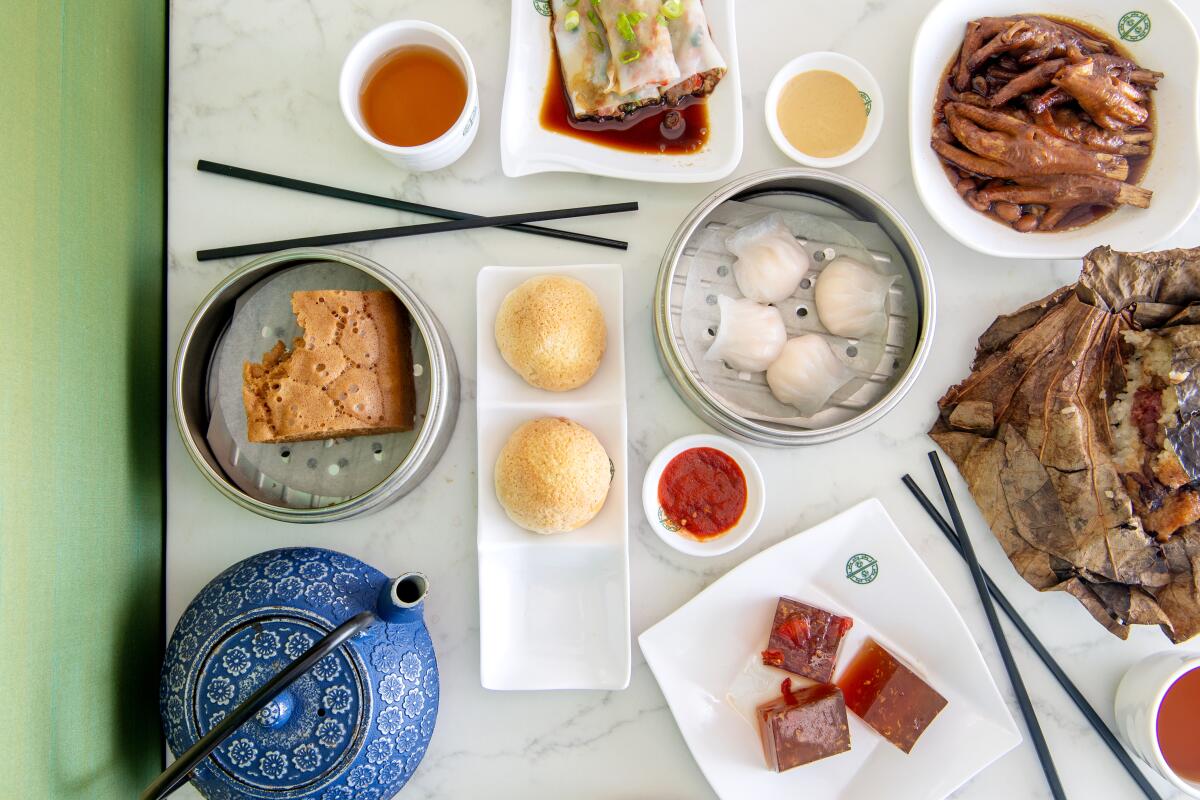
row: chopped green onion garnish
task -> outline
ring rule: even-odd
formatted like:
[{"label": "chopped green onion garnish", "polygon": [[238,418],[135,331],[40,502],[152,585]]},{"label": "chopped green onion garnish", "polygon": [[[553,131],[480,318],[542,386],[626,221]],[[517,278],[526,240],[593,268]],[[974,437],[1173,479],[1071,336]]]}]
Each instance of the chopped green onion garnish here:
[{"label": "chopped green onion garnish", "polygon": [[591,4],[596,8],[598,9],[600,6],[600,0],[591,0]]},{"label": "chopped green onion garnish", "polygon": [[658,13],[657,18],[658,22],[662,25],[667,25],[667,19],[662,13]]},{"label": "chopped green onion garnish", "polygon": [[624,39],[632,43],[637,42],[637,37],[634,28],[641,20],[645,19],[647,15],[643,12],[633,12],[631,13],[622,13],[618,15],[618,30]]},{"label": "chopped green onion garnish", "polygon": [[639,59],[641,54],[639,50],[628,50],[621,53],[619,57],[620,63],[625,64],[631,63]]},{"label": "chopped green onion garnish", "polygon": [[578,11],[574,10],[570,10],[564,17],[564,27],[566,31],[573,31],[577,30],[580,24],[580,17]]},{"label": "chopped green onion garnish", "polygon": [[588,18],[597,29],[602,31],[606,30],[602,22],[594,10],[589,10],[587,13]]},{"label": "chopped green onion garnish", "polygon": [[625,13],[619,13],[617,20],[617,27],[618,31],[624,39],[632,43],[636,41],[636,36],[633,30],[629,15]]},{"label": "chopped green onion garnish", "polygon": [[665,16],[671,19],[677,19],[683,14],[683,9],[681,0],[666,0],[662,5],[662,10]]},{"label": "chopped green onion garnish", "polygon": [[588,32],[588,38],[594,49],[598,52],[603,53],[606,48],[603,40],[597,32],[593,30]]}]

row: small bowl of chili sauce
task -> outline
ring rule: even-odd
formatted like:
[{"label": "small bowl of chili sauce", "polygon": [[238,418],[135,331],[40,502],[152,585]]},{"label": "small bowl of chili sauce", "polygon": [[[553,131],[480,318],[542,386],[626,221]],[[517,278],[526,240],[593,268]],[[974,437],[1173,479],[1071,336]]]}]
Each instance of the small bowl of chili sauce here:
[{"label": "small bowl of chili sauce", "polygon": [[643,506],[651,527],[666,544],[684,553],[700,556],[715,556],[730,552],[749,538],[761,520],[765,503],[763,478],[756,463],[744,447],[727,438],[706,433],[681,438],[666,446],[650,463],[643,483]]}]

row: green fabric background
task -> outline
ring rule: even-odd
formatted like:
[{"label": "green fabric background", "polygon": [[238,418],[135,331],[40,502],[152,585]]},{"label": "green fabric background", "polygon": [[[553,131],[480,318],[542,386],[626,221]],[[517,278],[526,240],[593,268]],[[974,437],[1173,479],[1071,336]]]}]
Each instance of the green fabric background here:
[{"label": "green fabric background", "polygon": [[163,109],[166,5],[164,0],[5,0],[0,6],[0,393],[0,797],[61,800],[135,797],[158,770],[161,751],[156,707],[161,625],[162,453]]}]

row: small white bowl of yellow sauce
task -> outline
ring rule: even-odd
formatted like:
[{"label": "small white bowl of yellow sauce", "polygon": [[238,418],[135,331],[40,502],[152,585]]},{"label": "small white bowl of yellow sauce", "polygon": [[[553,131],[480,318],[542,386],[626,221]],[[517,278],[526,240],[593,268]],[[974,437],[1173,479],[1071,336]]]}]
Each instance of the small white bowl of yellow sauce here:
[{"label": "small white bowl of yellow sauce", "polygon": [[796,57],[779,70],[768,88],[765,105],[766,124],[772,138],[781,151],[795,161],[809,167],[830,168],[849,164],[867,151],[878,137],[884,118],[884,101],[878,83],[862,64],[847,56],[832,52],[813,52]]}]

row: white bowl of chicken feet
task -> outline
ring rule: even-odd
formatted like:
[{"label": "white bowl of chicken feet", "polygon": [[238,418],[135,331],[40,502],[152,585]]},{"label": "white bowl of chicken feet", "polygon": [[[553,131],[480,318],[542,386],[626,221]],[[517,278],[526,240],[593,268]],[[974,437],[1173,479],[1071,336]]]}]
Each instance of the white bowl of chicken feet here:
[{"label": "white bowl of chicken feet", "polygon": [[1195,211],[1200,195],[1200,43],[1189,19],[1171,0],[1139,0],[1135,9],[1124,0],[991,0],[985,1],[942,0],[928,15],[917,34],[911,63],[909,125],[911,162],[917,191],[930,214],[950,235],[979,252],[1002,257],[1038,259],[1074,259],[1103,243],[1120,250],[1145,250],[1173,235]]}]

